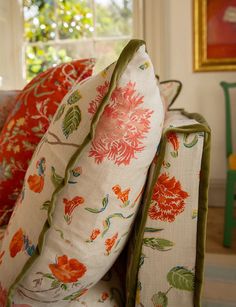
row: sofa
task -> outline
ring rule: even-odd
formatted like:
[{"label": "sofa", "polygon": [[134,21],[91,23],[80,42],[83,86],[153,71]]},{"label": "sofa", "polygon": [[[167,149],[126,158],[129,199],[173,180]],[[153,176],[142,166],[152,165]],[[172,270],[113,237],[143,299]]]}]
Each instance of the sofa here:
[{"label": "sofa", "polygon": [[[133,230],[125,249],[112,269],[105,275],[103,279],[85,293],[66,306],[135,306],[156,307],[165,306],[174,307],[181,306],[188,307],[192,306],[201,307],[201,291],[203,279],[207,206],[208,178],[209,172],[210,128],[201,115],[188,113],[181,109],[172,109],[167,112],[161,142],[158,148],[157,153],[149,171],[148,180],[138,214],[133,225]],[[29,306],[30,293],[22,288],[17,294],[19,303],[13,306]],[[57,303],[48,303],[40,304],[33,301],[31,306],[58,306]],[[3,227],[0,231],[0,241],[5,231]]]},{"label": "sofa", "polygon": [[151,307],[200,306],[203,275],[210,147],[210,129],[201,115],[188,113],[180,109],[169,109],[181,90],[181,83],[175,80],[161,82],[157,79],[144,41],[134,39],[127,44],[116,61],[99,73],[92,75],[93,59],[84,59],[62,64],[38,75],[22,90],[15,100],[15,105],[4,123],[0,136],[0,225],[6,225],[0,251],[0,307],[81,306],[144,306]]}]

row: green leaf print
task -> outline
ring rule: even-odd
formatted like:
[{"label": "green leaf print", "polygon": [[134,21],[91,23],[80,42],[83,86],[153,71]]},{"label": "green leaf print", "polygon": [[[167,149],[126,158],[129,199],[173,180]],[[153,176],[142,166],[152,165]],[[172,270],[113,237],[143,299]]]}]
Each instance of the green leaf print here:
[{"label": "green leaf print", "polygon": [[59,108],[54,121],[55,122],[59,120],[63,114],[65,109],[66,105],[61,105]]},{"label": "green leaf print", "polygon": [[189,140],[189,136],[192,135],[193,135],[193,134],[186,133],[185,135],[184,133],[183,143],[186,148],[190,148],[196,145],[198,141],[198,136],[196,133],[195,135],[194,133],[194,138],[190,141]]},{"label": "green leaf print", "polygon": [[1,165],[0,166],[0,178],[4,180],[5,179],[11,179],[13,177],[12,174],[11,168],[12,166],[11,164],[15,165],[15,161],[13,158],[10,162],[12,163],[10,164],[8,164],[5,158],[4,158]]},{"label": "green leaf print", "polygon": [[75,300],[85,293],[86,289],[81,289],[75,292],[70,295],[67,296],[63,298],[63,300],[67,300],[71,301]]},{"label": "green leaf print", "polygon": [[63,134],[64,134],[67,139],[71,133],[77,129],[80,123],[81,119],[81,113],[79,108],[76,104],[75,106],[71,106],[66,113],[65,117],[64,118],[62,126]]},{"label": "green leaf print", "polygon": [[108,216],[103,222],[104,231],[102,232],[102,236],[103,238],[105,234],[106,234],[109,229],[111,224],[111,220],[114,218],[128,219],[132,217],[135,214],[131,214],[127,216],[125,216],[121,213],[115,213],[113,214]]},{"label": "green leaf print", "polygon": [[144,263],[145,258],[147,258],[145,254],[142,253],[140,257],[139,264],[139,269]]},{"label": "green leaf print", "polygon": [[55,187],[57,187],[62,183],[64,179],[59,175],[57,174],[54,167],[52,165],[51,169],[52,171],[51,178],[53,183]]},{"label": "green leaf print", "polygon": [[70,105],[75,103],[81,99],[82,97],[79,91],[75,91],[77,92],[73,92],[69,97],[67,101]]},{"label": "green leaf print", "polygon": [[57,280],[56,279],[52,281],[51,286],[52,288],[56,288],[60,287],[61,283]]},{"label": "green leaf print", "polygon": [[178,151],[173,151],[172,150],[171,155],[173,158],[177,158],[178,156]]},{"label": "green leaf print", "polygon": [[155,250],[164,251],[166,251],[171,250],[174,245],[174,243],[168,240],[160,238],[144,238],[143,240],[143,244],[147,247],[149,247]]},{"label": "green leaf print", "polygon": [[154,307],[167,307],[168,305],[168,298],[165,293],[159,291],[158,293],[157,293],[152,296],[152,300]]},{"label": "green leaf print", "polygon": [[193,291],[194,289],[194,273],[184,267],[181,267],[177,266],[177,267],[172,268],[167,275],[167,279],[170,285],[175,288],[177,289],[189,291]]},{"label": "green leaf print", "polygon": [[99,213],[103,212],[106,208],[109,202],[109,195],[107,195],[103,198],[102,203],[102,208],[99,209],[95,208],[86,208],[84,209],[92,213]]},{"label": "green leaf print", "polygon": [[50,201],[45,201],[42,206],[41,209],[42,210],[47,210],[47,212],[50,206]]},{"label": "green leaf print", "polygon": [[60,286],[62,289],[66,291],[68,288],[69,287],[65,284],[63,282]]}]

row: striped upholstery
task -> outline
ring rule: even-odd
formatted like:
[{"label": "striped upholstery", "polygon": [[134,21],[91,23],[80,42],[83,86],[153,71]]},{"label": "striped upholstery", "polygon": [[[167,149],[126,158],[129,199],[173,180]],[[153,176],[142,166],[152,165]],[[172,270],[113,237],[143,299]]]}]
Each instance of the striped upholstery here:
[{"label": "striped upholstery", "polygon": [[235,255],[226,255],[210,254],[206,254],[205,271],[205,280],[204,287],[203,302],[202,307],[236,307],[236,259]]}]

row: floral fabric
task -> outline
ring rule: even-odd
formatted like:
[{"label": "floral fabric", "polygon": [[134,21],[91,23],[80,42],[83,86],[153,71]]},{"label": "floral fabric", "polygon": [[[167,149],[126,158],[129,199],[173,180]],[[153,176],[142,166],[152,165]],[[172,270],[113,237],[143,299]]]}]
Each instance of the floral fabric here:
[{"label": "floral fabric", "polygon": [[[198,123],[194,120],[190,120],[181,115],[177,112],[168,112],[164,130],[167,134],[167,141],[164,158],[159,175],[155,183],[150,206],[148,212],[148,217],[146,222],[139,268],[137,289],[136,296],[136,306],[193,306],[194,284],[195,275],[196,253],[197,225],[198,215],[198,203],[199,183],[204,136],[204,132],[184,133],[184,127],[182,133],[174,131],[175,127],[182,127]],[[153,169],[158,160],[158,155],[152,166]]]},{"label": "floral fabric", "polygon": [[[142,42],[138,41],[142,46],[137,48],[136,41],[131,41],[122,54],[117,63],[111,65],[99,74],[75,86],[64,98],[55,115],[49,128],[37,148],[26,174],[24,186],[6,232],[1,250],[4,254],[0,270],[0,280],[4,289],[9,289],[27,261],[34,259],[39,249],[41,254],[30,266],[24,277],[16,287],[15,293],[21,292],[23,296],[30,292],[32,301],[42,302],[46,299],[51,304],[57,296],[58,302],[73,301],[73,297],[96,284],[115,262],[126,242],[139,205],[150,164],[154,156],[161,136],[163,121],[163,108],[152,65]],[[93,139],[86,146],[80,147],[86,140],[93,118],[97,119]],[[105,107],[106,95],[110,89],[109,84],[113,85],[112,80],[117,80]],[[126,55],[130,47],[134,46],[138,49],[130,55],[130,60],[127,65]],[[50,225],[43,244],[42,230]],[[122,71],[121,77],[117,79],[116,71]],[[144,63],[148,63],[145,69],[140,68]],[[65,171],[69,164],[69,172]],[[44,291],[51,288],[50,292]]]},{"label": "floral fabric", "polygon": [[164,105],[164,109],[167,111],[174,102],[178,96],[181,90],[182,86],[182,85],[180,81],[172,80],[166,80],[168,81],[164,81],[160,82],[159,86],[161,94],[161,97]]},{"label": "floral fabric", "polygon": [[[77,293],[72,297],[68,296],[59,306],[56,297],[53,302],[48,303],[46,298],[44,302],[40,302],[31,298],[31,292],[24,289],[25,292],[18,291],[15,295],[13,299],[12,307],[38,307],[42,306],[43,307],[47,306],[56,307],[76,307],[80,306],[95,307],[99,306],[106,307],[124,307],[124,293],[122,287],[121,282],[115,269],[112,269],[95,285],[89,289],[86,289],[82,291]],[[0,306],[5,307],[7,300],[7,291],[0,285]],[[36,280],[35,283],[40,282],[39,280]]]},{"label": "floral fabric", "polygon": [[0,225],[7,224],[17,198],[22,188],[25,173],[35,148],[46,131],[55,112],[64,95],[69,91],[74,84],[90,76],[92,72],[92,68],[94,64],[93,59],[76,61],[58,66],[40,74],[35,78],[21,91],[16,100],[16,105],[10,116],[7,120],[0,134]]},{"label": "floral fabric", "polygon": [[10,91],[10,90],[8,91],[0,91],[0,131],[1,131],[8,116],[15,106],[17,97],[20,92],[21,91],[14,90]]}]

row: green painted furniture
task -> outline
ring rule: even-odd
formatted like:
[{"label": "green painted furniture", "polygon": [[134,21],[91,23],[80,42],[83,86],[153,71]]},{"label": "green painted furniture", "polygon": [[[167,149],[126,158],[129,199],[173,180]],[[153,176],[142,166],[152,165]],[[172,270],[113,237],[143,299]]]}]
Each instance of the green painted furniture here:
[{"label": "green painted furniture", "polygon": [[236,88],[236,83],[221,82],[220,84],[223,88],[225,100],[226,118],[226,146],[227,168],[226,191],[226,205],[225,210],[224,233],[224,239],[223,244],[227,247],[231,247],[233,235],[233,230],[236,226],[236,220],[234,217],[234,201],[236,197],[235,191],[236,175],[236,153],[233,153],[232,137],[231,114],[231,106],[230,89]]}]

